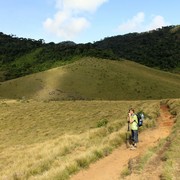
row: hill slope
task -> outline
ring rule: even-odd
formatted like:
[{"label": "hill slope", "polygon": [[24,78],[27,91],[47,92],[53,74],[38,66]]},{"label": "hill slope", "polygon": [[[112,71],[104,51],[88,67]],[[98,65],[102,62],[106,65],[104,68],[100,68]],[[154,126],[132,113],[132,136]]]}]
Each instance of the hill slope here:
[{"label": "hill slope", "polygon": [[[125,133],[127,129],[126,122],[127,111],[132,105],[137,111],[142,109],[147,116],[144,127],[148,126],[153,126],[159,110],[159,100],[151,101],[80,101],[70,102],[66,101],[50,102],[35,101],[31,100],[27,103],[23,101],[9,100],[0,100],[0,156],[1,162],[0,167],[0,179],[30,179],[47,180],[52,179],[65,180],[69,175],[77,171],[98,159],[108,155],[114,149],[118,146],[124,143]],[[108,124],[102,124],[105,119]]]},{"label": "hill slope", "polygon": [[96,47],[105,50],[111,50],[116,56],[134,61],[145,65],[151,67],[159,68],[163,70],[176,70],[176,72],[180,72],[178,68],[180,68],[180,26],[171,26],[167,27],[164,27],[160,29],[154,30],[148,32],[138,33],[131,33],[124,35],[120,35],[112,37],[105,38],[105,39],[95,43]]},{"label": "hill slope", "polygon": [[85,58],[68,65],[52,69],[39,73],[4,82],[0,84],[0,98],[30,98],[44,100],[89,100],[93,99],[98,100],[100,99],[105,100],[124,100],[151,99],[174,98],[180,98],[180,75],[177,75],[149,68],[133,62],[124,60],[122,61],[115,61],[90,58]]},{"label": "hill slope", "polygon": [[81,57],[95,57],[99,58],[108,59],[118,60],[122,58],[128,59],[148,66],[175,72],[180,73],[180,26],[170,26],[148,32],[140,33],[132,33],[124,35],[120,35],[106,38],[103,40],[92,43],[80,44],[76,44],[72,42],[67,41],[56,44],[52,42],[50,43],[44,43],[44,40],[41,39],[37,41],[32,39],[20,38],[15,37],[12,35],[6,35],[0,32],[0,81],[8,80],[43,71],[52,68],[57,67],[65,63],[67,64],[72,62],[73,59]]}]

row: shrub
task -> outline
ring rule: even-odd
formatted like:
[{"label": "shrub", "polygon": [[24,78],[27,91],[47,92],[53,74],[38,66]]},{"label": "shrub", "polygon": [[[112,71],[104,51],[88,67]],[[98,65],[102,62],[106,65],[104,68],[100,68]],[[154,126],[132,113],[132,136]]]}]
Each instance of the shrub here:
[{"label": "shrub", "polygon": [[103,157],[104,156],[103,151],[99,150],[94,150],[94,155],[99,159]]},{"label": "shrub", "polygon": [[107,126],[106,125],[108,124],[108,120],[106,119],[101,119],[101,120],[97,122],[97,127]]},{"label": "shrub", "polygon": [[131,172],[129,168],[128,167],[124,169],[121,174],[121,177],[124,178],[129,175],[131,174]]},{"label": "shrub", "polygon": [[82,168],[87,168],[89,165],[88,159],[85,157],[80,158],[76,159],[76,161],[79,167]]}]

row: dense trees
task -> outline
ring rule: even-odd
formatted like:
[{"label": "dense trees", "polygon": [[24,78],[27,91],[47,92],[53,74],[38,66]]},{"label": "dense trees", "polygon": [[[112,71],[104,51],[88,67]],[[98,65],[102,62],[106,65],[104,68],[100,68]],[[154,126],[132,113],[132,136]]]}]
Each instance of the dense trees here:
[{"label": "dense trees", "polygon": [[154,30],[149,32],[141,33],[132,33],[121,36],[116,36],[108,38],[106,38],[103,40],[95,43],[96,47],[104,50],[105,49],[111,49],[113,53],[119,57],[120,57],[138,62],[146,65],[152,67],[156,67],[165,70],[171,70],[175,68],[180,65],[180,26],[170,26],[168,27],[164,27],[161,29]]},{"label": "dense trees", "polygon": [[15,60],[15,58],[19,57],[37,48],[38,47],[42,46],[43,42],[42,40],[38,40],[38,41],[31,39],[22,38],[18,38],[13,35],[6,35],[2,33],[0,33],[0,61],[4,63],[7,63]]},{"label": "dense trees", "polygon": [[[19,77],[36,72],[42,71],[57,66],[67,63],[71,62],[74,58],[86,56],[90,56],[102,58],[113,59],[118,59],[114,55],[111,50],[109,51],[101,49],[95,49],[93,43],[81,44],[76,44],[73,42],[67,41],[56,44],[52,42],[46,44],[41,40],[36,41],[31,39],[27,39],[19,38],[1,33],[0,36],[0,81],[7,80]],[[2,77],[2,72],[4,72],[5,77]]]},{"label": "dense trees", "polygon": [[37,40],[22,38],[18,38],[13,35],[6,35],[0,32],[0,81],[14,78],[37,72],[44,70],[67,63],[71,62],[72,59],[79,57],[88,56],[92,56],[100,58],[118,60],[122,58],[128,59],[148,66],[153,67],[159,68],[165,70],[172,70],[180,68],[180,26],[171,26],[167,27],[164,27],[161,29],[154,30],[149,32],[141,33],[133,33],[111,37],[106,38],[103,40],[94,43],[78,44],[73,43],[75,42],[67,41],[56,44],[52,42],[50,43],[45,43],[43,39]]}]

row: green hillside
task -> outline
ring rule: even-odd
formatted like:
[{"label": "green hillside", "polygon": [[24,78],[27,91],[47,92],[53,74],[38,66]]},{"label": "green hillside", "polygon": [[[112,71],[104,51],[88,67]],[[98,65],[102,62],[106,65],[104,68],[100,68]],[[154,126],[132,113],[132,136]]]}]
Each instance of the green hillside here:
[{"label": "green hillside", "polygon": [[148,32],[140,33],[132,33],[124,35],[120,35],[112,37],[106,37],[102,40],[93,43],[79,44],[70,41],[62,42],[56,44],[52,42],[50,43],[45,43],[43,39],[37,40],[23,38],[19,38],[13,35],[6,35],[0,32],[0,81],[4,81],[43,71],[51,68],[58,67],[61,65],[70,63],[76,59],[80,57],[93,57],[106,59],[117,60],[123,58],[140,63],[147,66],[163,70],[179,73],[180,67],[180,26],[170,26]]},{"label": "green hillside", "polygon": [[31,98],[41,100],[133,100],[152,99],[175,98],[180,98],[180,75],[177,75],[170,73],[149,68],[145,66],[127,60],[117,61],[107,60],[92,58],[83,58],[70,64],[39,73],[34,74],[0,83],[0,98],[9,98],[26,99]]},{"label": "green hillside", "polygon": [[102,49],[105,50],[111,50],[116,56],[134,61],[145,65],[151,67],[158,68],[164,70],[174,70],[174,71],[179,73],[180,67],[180,26],[168,26],[170,27],[165,27],[150,31],[141,33],[131,33],[123,35],[119,35],[112,37],[108,37],[103,40],[96,42],[95,43],[96,48]]}]

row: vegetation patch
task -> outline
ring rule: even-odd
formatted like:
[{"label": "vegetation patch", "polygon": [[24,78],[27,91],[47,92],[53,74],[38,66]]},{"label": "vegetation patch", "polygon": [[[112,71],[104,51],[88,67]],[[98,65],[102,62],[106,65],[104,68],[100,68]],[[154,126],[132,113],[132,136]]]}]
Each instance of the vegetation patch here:
[{"label": "vegetation patch", "polygon": [[[72,63],[74,59],[85,57],[94,57],[98,58],[116,60],[118,61],[123,58],[127,59],[152,67],[165,70],[172,71],[179,73],[179,43],[180,25],[174,26],[164,27],[160,29],[154,30],[150,32],[140,33],[133,33],[111,37],[105,38],[103,40],[92,43],[81,44],[77,44],[71,41],[63,42],[57,44],[53,43],[45,43],[43,39],[37,40],[23,38],[19,38],[13,35],[7,35],[0,32],[0,80],[2,81],[12,79],[26,75],[44,71],[49,69],[55,67],[61,66],[67,64]],[[134,89],[134,92],[141,94],[142,89],[138,87]],[[152,95],[147,94],[147,98],[152,98]],[[156,86],[150,86],[152,90]]]},{"label": "vegetation patch", "polygon": [[106,119],[101,119],[101,120],[97,122],[97,127],[107,126],[106,125],[108,124],[108,120]]},{"label": "vegetation patch", "polygon": [[[2,100],[0,103],[0,111],[1,115],[0,120],[0,138],[0,149],[1,151],[0,158],[3,159],[0,170],[0,177],[8,179],[16,178],[19,179],[33,178],[42,179],[67,179],[71,174],[89,166],[89,164],[103,157],[108,156],[111,152],[125,141],[125,134],[124,130],[127,122],[127,112],[130,106],[133,106],[136,110],[142,109],[154,119],[156,119],[156,112],[159,107],[159,101],[76,101],[51,102],[34,101],[30,100],[26,103],[14,100]],[[102,119],[107,119],[108,122],[105,126],[97,127],[97,123]],[[147,118],[145,124],[151,121],[151,120]]]},{"label": "vegetation patch", "polygon": [[170,144],[170,146],[164,155],[162,160],[164,161],[163,171],[161,177],[161,179],[178,179],[180,175],[178,168],[180,165],[179,147],[180,139],[180,130],[179,132],[180,126],[180,101],[177,99],[173,99],[175,100],[169,100],[165,102],[169,105],[169,106],[172,113],[175,114],[176,114],[176,126],[174,126],[171,134],[169,138]]},{"label": "vegetation patch", "polygon": [[[178,98],[180,95],[180,75],[170,73],[157,70],[129,61],[115,61],[93,58],[88,57],[79,59],[70,64],[27,76],[20,78],[0,83],[0,98],[14,99],[18,99],[22,101],[26,101],[30,99],[35,99],[39,101],[46,101],[44,102],[53,101],[66,100],[70,101],[81,100],[142,100],[151,99],[174,98]],[[102,119],[108,119],[108,116],[103,116]],[[134,89],[140,89],[140,94]]]}]

